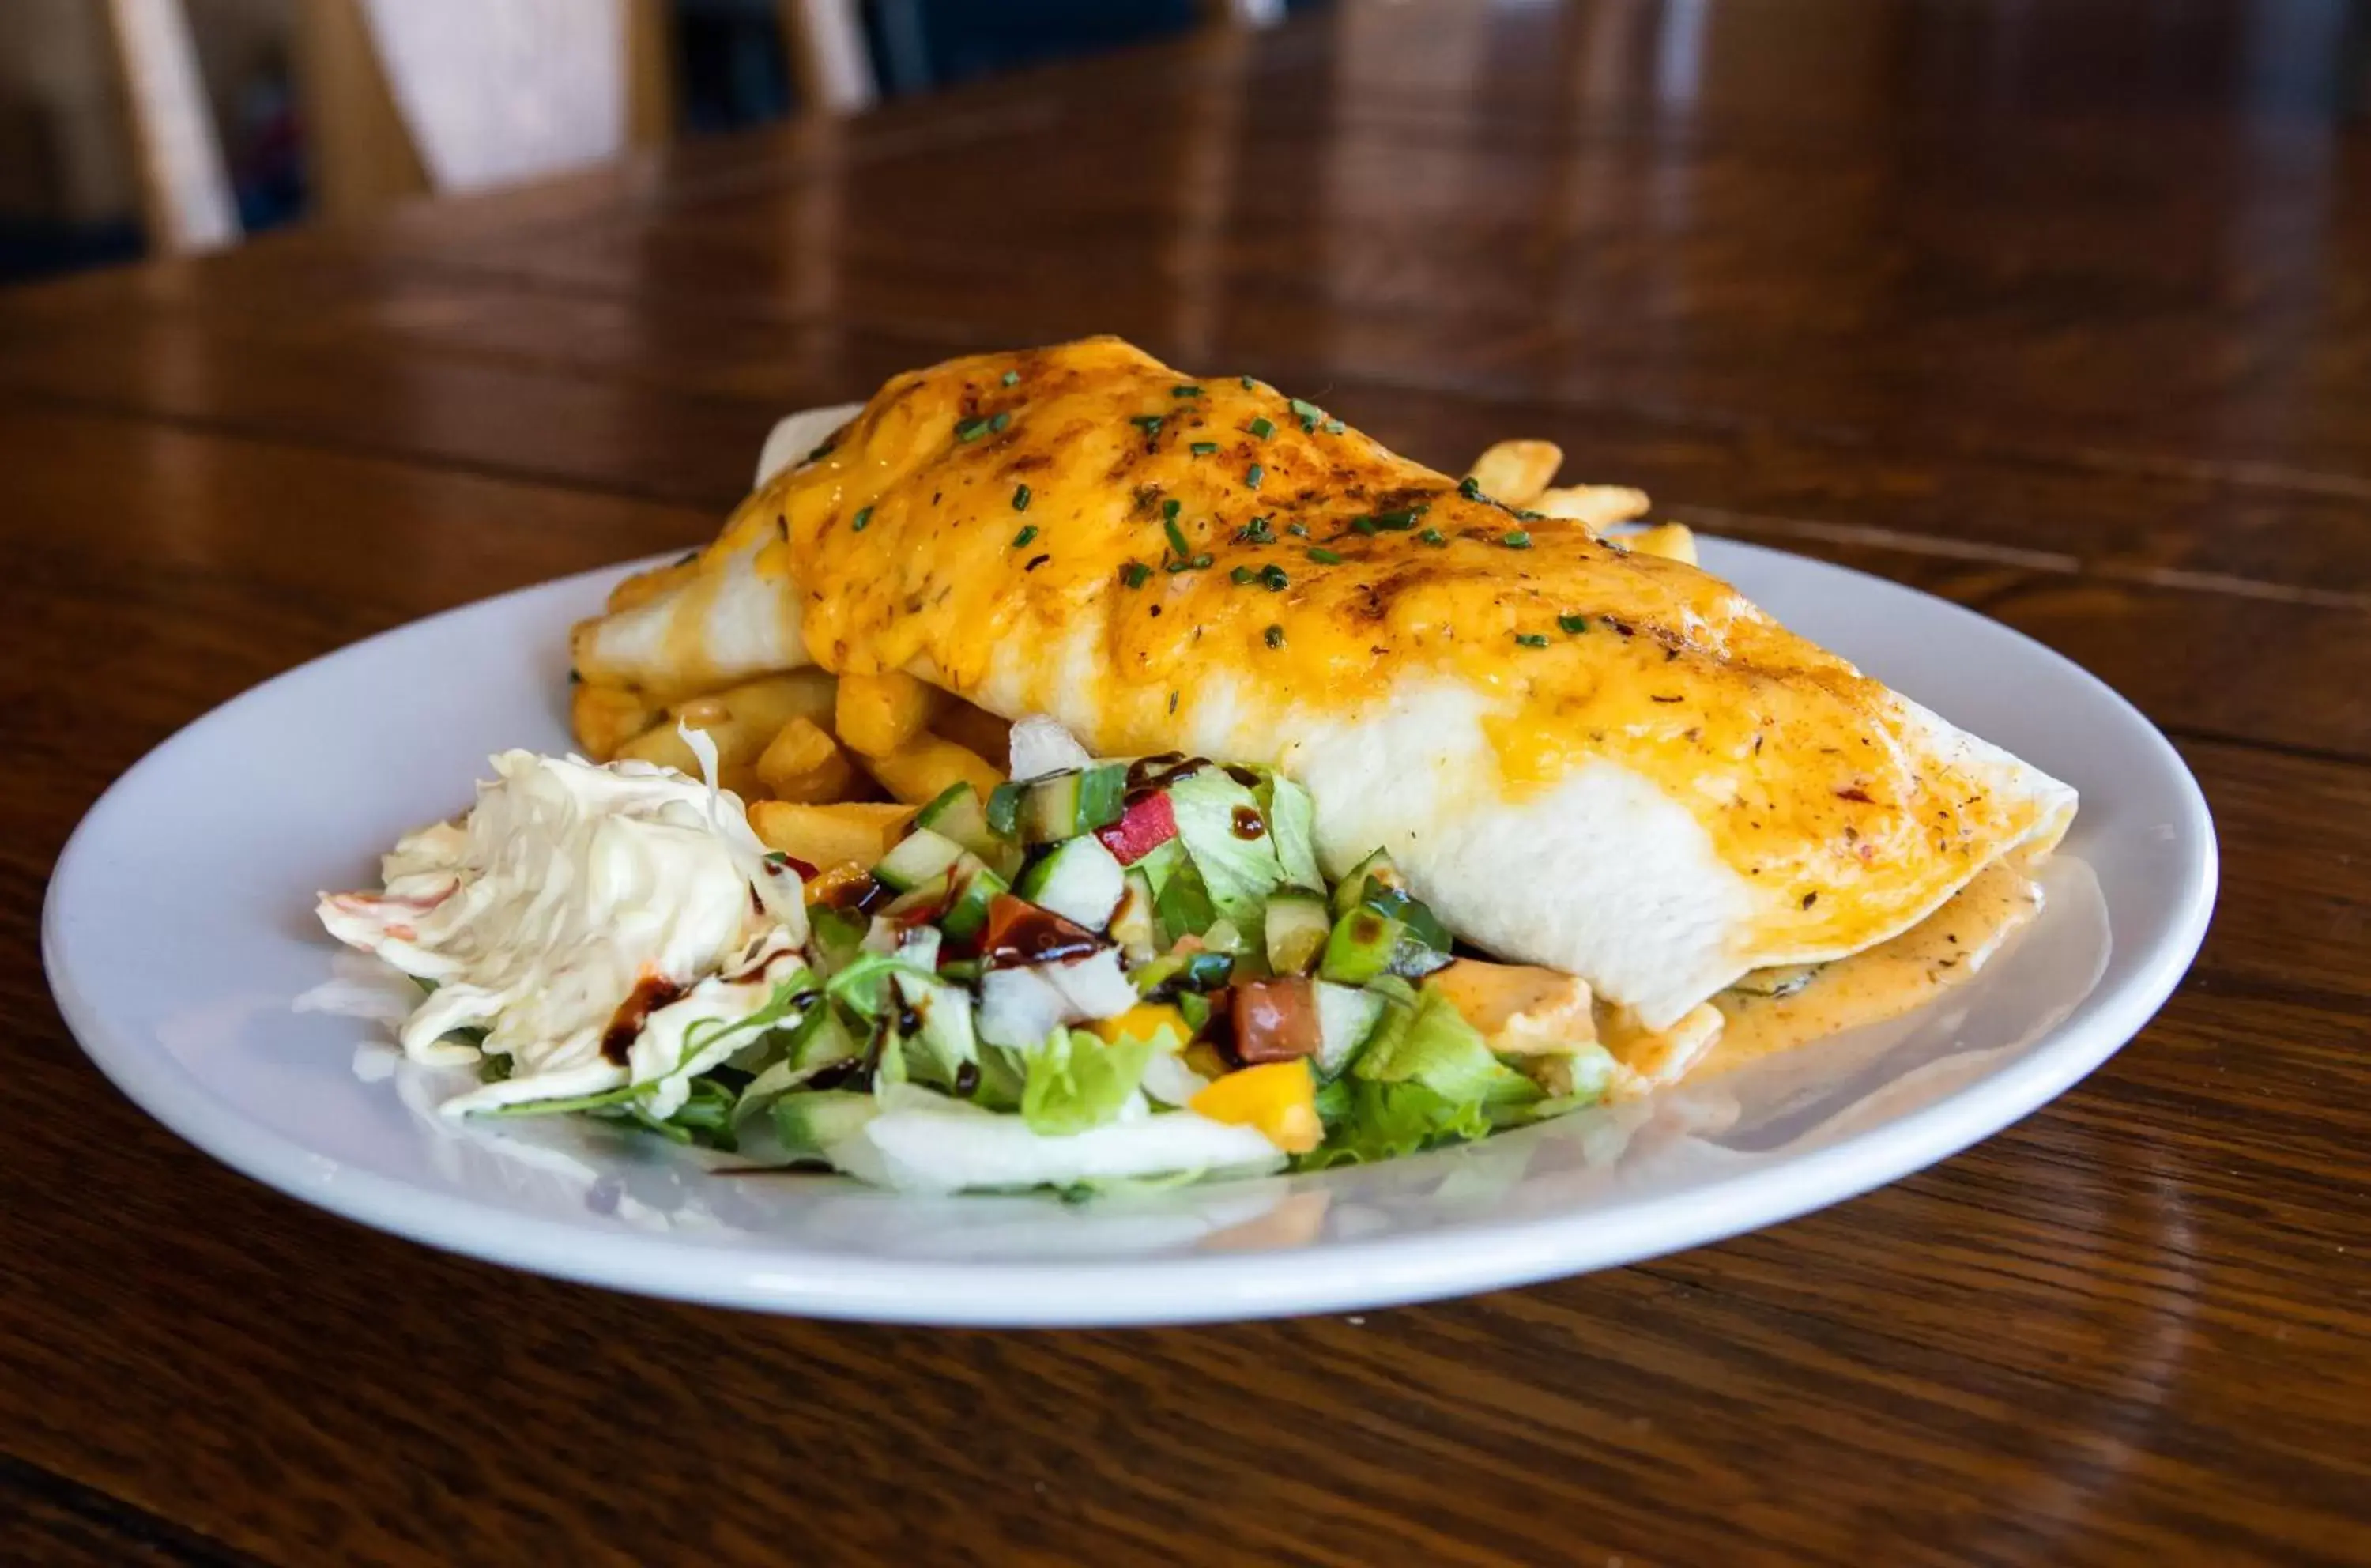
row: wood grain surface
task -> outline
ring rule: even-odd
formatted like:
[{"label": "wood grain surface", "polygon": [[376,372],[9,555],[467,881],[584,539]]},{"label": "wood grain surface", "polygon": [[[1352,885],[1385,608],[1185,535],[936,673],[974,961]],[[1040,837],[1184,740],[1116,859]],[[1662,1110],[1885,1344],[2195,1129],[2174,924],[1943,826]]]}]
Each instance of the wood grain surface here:
[{"label": "wood grain surface", "polygon": [[[2339,2],[1606,4],[1339,6],[1259,38],[1221,32],[749,138],[682,147],[577,179],[0,296],[0,703],[15,754],[0,778],[0,1009],[15,1044],[0,1120],[0,1562],[71,1563],[1842,1563],[2371,1562],[2371,219],[2365,26]],[[1263,375],[1441,467],[1507,433],[1552,437],[1587,477],[1640,484],[1699,527],[1847,563],[1970,604],[2085,663],[2173,735],[2216,811],[2226,887],[2206,950],[2161,1017],[2091,1080],[2007,1132],[1914,1179],[1774,1230],[1609,1274],[1416,1309],[1188,1331],[1000,1334],[809,1324],[639,1300],[501,1271],[348,1226],[230,1174],[132,1110],[75,1050],[40,975],[36,911],[57,848],[104,785],[180,723],[290,664],[440,607],[710,535],[773,419],[948,353],[1103,330],[1201,370]]]}]

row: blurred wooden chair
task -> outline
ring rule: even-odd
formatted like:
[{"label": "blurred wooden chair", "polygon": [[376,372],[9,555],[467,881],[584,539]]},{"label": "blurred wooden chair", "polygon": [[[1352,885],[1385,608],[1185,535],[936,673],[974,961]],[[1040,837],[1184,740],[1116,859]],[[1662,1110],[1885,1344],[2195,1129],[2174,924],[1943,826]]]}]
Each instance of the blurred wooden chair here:
[{"label": "blurred wooden chair", "polygon": [[[296,74],[317,211],[330,219],[351,218],[408,196],[473,190],[602,163],[666,137],[676,119],[670,0],[295,0]],[[234,243],[241,236],[237,207],[206,105],[183,0],[102,0],[117,59],[148,235],[157,252],[180,253]],[[800,104],[809,112],[852,113],[877,102],[881,87],[866,41],[861,0],[778,0],[781,29]],[[1281,18],[1284,0],[1202,0],[1212,22],[1260,28]]]},{"label": "blurred wooden chair", "polygon": [[[664,140],[674,122],[674,50],[666,0],[295,0],[295,76],[308,139],[314,201],[324,217],[351,217],[409,196],[472,190],[606,162],[633,147]],[[169,253],[209,248],[239,239],[238,213],[205,102],[183,0],[104,0],[140,181],[142,215],[156,249]]]}]

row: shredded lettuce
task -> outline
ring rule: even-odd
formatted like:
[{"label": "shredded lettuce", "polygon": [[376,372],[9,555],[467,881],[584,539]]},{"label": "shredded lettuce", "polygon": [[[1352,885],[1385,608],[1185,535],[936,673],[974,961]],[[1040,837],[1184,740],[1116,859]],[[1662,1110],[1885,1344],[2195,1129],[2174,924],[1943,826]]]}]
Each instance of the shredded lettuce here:
[{"label": "shredded lettuce", "polygon": [[1287,778],[1263,770],[1263,783],[1259,792],[1278,861],[1282,868],[1286,883],[1320,891],[1325,887],[1313,850],[1313,800],[1303,788]]},{"label": "shredded lettuce", "polygon": [[1269,833],[1247,839],[1235,833],[1236,813],[1259,811],[1254,792],[1218,767],[1205,767],[1168,786],[1180,839],[1201,878],[1216,913],[1244,929],[1256,929],[1267,895],[1285,882],[1286,873]]},{"label": "shredded lettuce", "polygon": [[1082,1133],[1111,1121],[1139,1087],[1147,1062],[1157,1046],[1154,1041],[1129,1041],[1110,1046],[1085,1031],[1058,1029],[1023,1055],[1025,1076],[1020,1111],[1030,1130],[1048,1136]]},{"label": "shredded lettuce", "polygon": [[1324,1144],[1296,1160],[1299,1169],[1311,1170],[1391,1159],[1446,1144],[1468,1141],[1486,1136],[1495,1126],[1487,1107],[1478,1100],[1458,1101],[1416,1080],[1379,1081],[1352,1077],[1336,1080],[1319,1092],[1319,1110],[1328,1127]]},{"label": "shredded lettuce", "polygon": [[1428,988],[1420,994],[1403,1028],[1390,1019],[1372,1043],[1359,1055],[1350,1071],[1357,1078],[1382,1083],[1416,1082],[1448,1100],[1462,1103],[1538,1099],[1537,1088],[1517,1071],[1500,1063],[1481,1035],[1439,991]]}]

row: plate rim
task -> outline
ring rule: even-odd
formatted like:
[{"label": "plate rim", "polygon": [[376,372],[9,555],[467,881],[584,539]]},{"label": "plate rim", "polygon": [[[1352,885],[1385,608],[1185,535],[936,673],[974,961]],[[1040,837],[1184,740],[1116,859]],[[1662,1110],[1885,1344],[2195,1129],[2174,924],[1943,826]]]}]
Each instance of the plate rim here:
[{"label": "plate rim", "polygon": [[2209,804],[2185,761],[2156,724],[2107,683],[2040,640],[1970,608],[1872,572],[1759,544],[1720,538],[1715,553],[1771,557],[1921,602],[1917,606],[2019,640],[2131,723],[2175,788],[2188,866],[2160,939],[2121,980],[2106,979],[2015,1061],[1918,1110],[1790,1159],[1782,1167],[1619,1206],[1461,1221],[1453,1231],[1327,1241],[1322,1269],[1290,1267],[1301,1250],[1014,1262],[851,1257],[786,1245],[708,1249],[632,1232],[603,1235],[357,1169],[249,1119],[176,1060],[108,1021],[101,1003],[73,984],[61,926],[66,892],[136,776],[170,765],[171,753],[245,705],[399,637],[530,597],[584,590],[672,558],[665,553],[529,584],[422,617],[313,657],[248,689],[184,724],[125,770],[87,810],[54,862],[45,890],[40,930],[44,975],[76,1044],[122,1094],[168,1130],[236,1171],[320,1210],[435,1249],[552,1277],[665,1298],[822,1319],[956,1327],[1140,1326],[1327,1313],[1414,1303],[1624,1266],[1780,1223],[1845,1201],[1947,1159],[2030,1115],[2097,1069],[2143,1029],[2184,977],[2207,932],[2219,884],[2219,846]]}]

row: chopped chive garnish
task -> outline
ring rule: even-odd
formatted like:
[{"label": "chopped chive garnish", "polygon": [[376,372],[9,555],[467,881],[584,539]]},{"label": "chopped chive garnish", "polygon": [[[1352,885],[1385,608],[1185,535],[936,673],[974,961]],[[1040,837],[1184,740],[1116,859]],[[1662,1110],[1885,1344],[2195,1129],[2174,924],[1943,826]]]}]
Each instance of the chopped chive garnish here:
[{"label": "chopped chive garnish", "polygon": [[869,505],[856,512],[851,523],[851,531],[861,533],[868,526],[873,509]]},{"label": "chopped chive garnish", "polygon": [[1535,511],[1521,510],[1513,513],[1518,521],[1528,523],[1544,521],[1548,520],[1546,514]]},{"label": "chopped chive garnish", "polygon": [[833,443],[826,442],[811,450],[805,461],[812,462],[817,461],[830,454],[834,449]]},{"label": "chopped chive garnish", "polygon": [[1513,549],[1529,549],[1533,546],[1531,535],[1526,530],[1512,530],[1503,535],[1499,542],[1507,548]]},{"label": "chopped chive garnish", "polygon": [[1413,527],[1417,514],[1412,511],[1400,511],[1374,515],[1372,521],[1378,528],[1404,531]]},{"label": "chopped chive garnish", "polygon": [[1427,545],[1434,547],[1445,547],[1448,541],[1445,536],[1437,528],[1427,528],[1418,535],[1419,539]]},{"label": "chopped chive garnish", "polygon": [[1242,387],[1246,390],[1254,390],[1255,384],[1254,378],[1246,375],[1239,378]]},{"label": "chopped chive garnish", "polygon": [[1180,398],[1197,398],[1202,395],[1203,389],[1199,385],[1178,385],[1172,387],[1172,397]]},{"label": "chopped chive garnish", "polygon": [[1147,432],[1148,435],[1157,435],[1163,422],[1162,416],[1155,415],[1133,416],[1131,422]]},{"label": "chopped chive garnish", "polygon": [[1344,421],[1337,418],[1326,420],[1322,427],[1325,433],[1337,435],[1345,433],[1347,427]]},{"label": "chopped chive garnish", "polygon": [[1231,570],[1231,581],[1239,585],[1247,584],[1255,579],[1257,574],[1252,568],[1240,565]]},{"label": "chopped chive garnish", "polygon": [[1281,625],[1271,625],[1266,628],[1263,635],[1266,646],[1271,649],[1280,648],[1284,641],[1284,632]]},{"label": "chopped chive garnish", "polygon": [[1560,615],[1556,617],[1558,628],[1568,634],[1581,634],[1587,630],[1589,622],[1586,615]]},{"label": "chopped chive garnish", "polygon": [[1333,550],[1322,548],[1312,548],[1307,551],[1308,558],[1314,562],[1329,565],[1341,563],[1344,558]]},{"label": "chopped chive garnish", "polygon": [[1190,452],[1196,455],[1207,455],[1214,454],[1220,450],[1220,445],[1217,442],[1196,442],[1190,445]]},{"label": "chopped chive garnish", "polygon": [[1516,642],[1526,647],[1542,648],[1547,647],[1548,640],[1544,634],[1516,634],[1514,639]]},{"label": "chopped chive garnish", "polygon": [[1275,542],[1275,536],[1270,529],[1267,517],[1255,515],[1237,535],[1239,542],[1256,544],[1271,544]]},{"label": "chopped chive garnish", "polygon": [[1479,500],[1483,499],[1478,481],[1473,476],[1467,476],[1460,480],[1458,489],[1461,495],[1469,500]]},{"label": "chopped chive garnish", "polygon": [[1269,420],[1262,417],[1254,419],[1247,427],[1250,432],[1256,438],[1264,440],[1268,439],[1274,433],[1274,425]]},{"label": "chopped chive garnish", "polygon": [[1371,516],[1361,515],[1353,518],[1349,525],[1351,530],[1367,536],[1371,536],[1377,532],[1376,520]]},{"label": "chopped chive garnish", "polygon": [[1000,385],[1009,387],[1017,384],[1021,377],[1017,371],[1009,370],[1000,376]]},{"label": "chopped chive garnish", "polygon": [[1289,577],[1280,566],[1271,563],[1259,570],[1257,575],[1262,583],[1272,592],[1282,592],[1289,584]]},{"label": "chopped chive garnish", "polygon": [[1164,522],[1174,522],[1178,516],[1182,508],[1182,503],[1179,500],[1173,498],[1164,501],[1161,509]]},{"label": "chopped chive garnish", "polygon": [[1025,547],[1038,536],[1039,531],[1035,525],[1026,525],[1012,539],[1012,548],[1019,548]]},{"label": "chopped chive garnish", "polygon": [[1163,528],[1174,555],[1182,560],[1191,554],[1191,548],[1173,515],[1164,520]]},{"label": "chopped chive garnish", "polygon": [[989,420],[988,428],[992,432],[1000,432],[1008,426],[1011,417],[1009,411],[999,411]]},{"label": "chopped chive garnish", "polygon": [[1305,432],[1313,432],[1325,416],[1323,409],[1301,398],[1290,398],[1288,403],[1294,415],[1301,419]]},{"label": "chopped chive garnish", "polygon": [[976,417],[961,421],[955,425],[954,433],[959,441],[967,443],[976,440],[987,432],[989,427],[989,421],[985,417]]},{"label": "chopped chive garnish", "polygon": [[1140,562],[1131,561],[1123,569],[1122,579],[1126,585],[1132,589],[1141,588],[1151,575],[1151,568]]},{"label": "chopped chive garnish", "polygon": [[1258,489],[1266,472],[1261,465],[1255,463],[1248,467],[1244,476],[1244,482],[1247,488]]},{"label": "chopped chive garnish", "polygon": [[1032,498],[1032,492],[1029,486],[1024,483],[1017,486],[1013,493],[1011,503],[1013,510],[1017,512],[1025,512],[1029,507]]},{"label": "chopped chive garnish", "polygon": [[1305,525],[1298,522],[1291,522],[1287,524],[1287,532],[1294,536],[1308,537],[1308,530]]},{"label": "chopped chive garnish", "polygon": [[1186,564],[1193,570],[1209,570],[1213,564],[1213,558],[1208,551],[1194,556]]}]

